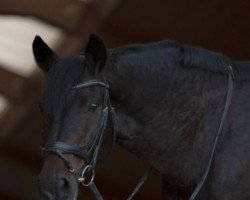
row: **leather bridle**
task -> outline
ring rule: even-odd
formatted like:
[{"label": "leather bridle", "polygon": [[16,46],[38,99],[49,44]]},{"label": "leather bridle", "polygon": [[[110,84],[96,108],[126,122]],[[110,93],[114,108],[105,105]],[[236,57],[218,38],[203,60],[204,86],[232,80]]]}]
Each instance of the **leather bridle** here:
[{"label": "leather bridle", "polygon": [[[99,154],[101,145],[103,140],[103,135],[108,123],[108,118],[111,117],[111,121],[113,125],[113,129],[114,129],[115,117],[115,113],[114,109],[111,104],[109,92],[109,85],[99,81],[94,80],[90,81],[84,82],[73,87],[74,90],[77,90],[89,87],[96,86],[103,87],[104,89],[103,106],[103,110],[102,110],[100,123],[93,139],[92,146],[88,149],[84,147],[80,147],[61,141],[56,141],[50,144],[46,145],[41,148],[45,153],[53,153],[57,155],[62,159],[69,170],[74,176],[77,180],[79,182],[83,185],[89,187],[96,197],[96,199],[101,200],[103,199],[94,182],[96,164],[98,159]],[[84,160],[86,165],[79,176],[70,161],[64,154],[72,154]],[[114,130],[113,131],[114,136],[113,141],[114,143],[116,139],[116,135]]]},{"label": "leather bridle", "polygon": [[[53,153],[57,155],[62,159],[69,170],[74,176],[78,182],[87,187],[91,190],[97,200],[103,200],[103,198],[96,186],[94,182],[96,164],[98,159],[100,148],[102,143],[103,137],[104,132],[107,126],[109,117],[110,117],[113,130],[113,146],[117,138],[116,137],[115,127],[116,125],[116,114],[114,109],[111,104],[109,92],[109,85],[100,81],[92,80],[91,81],[87,81],[79,84],[73,87],[72,89],[76,90],[85,88],[95,86],[103,87],[104,89],[103,108],[100,123],[96,133],[93,140],[92,146],[88,150],[84,147],[79,147],[75,145],[69,144],[62,141],[56,141],[50,144],[46,145],[41,148],[43,152],[47,153]],[[87,165],[83,169],[80,176],[78,174],[69,160],[64,154],[72,154],[84,160]],[[134,189],[129,196],[127,200],[131,200],[139,190],[146,181],[150,174],[153,168],[150,168],[139,181]]]}]

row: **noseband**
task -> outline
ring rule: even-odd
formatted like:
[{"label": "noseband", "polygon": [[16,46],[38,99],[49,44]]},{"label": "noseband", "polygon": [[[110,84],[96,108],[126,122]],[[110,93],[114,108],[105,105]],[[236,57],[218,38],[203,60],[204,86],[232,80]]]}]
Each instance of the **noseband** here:
[{"label": "noseband", "polygon": [[[85,147],[80,147],[60,141],[56,141],[51,144],[45,146],[41,148],[43,152],[49,153],[53,153],[57,155],[62,159],[69,170],[74,176],[78,181],[78,182],[83,184],[84,186],[88,186],[96,196],[97,199],[103,199],[96,187],[93,181],[95,176],[95,169],[98,158],[99,153],[103,138],[103,134],[107,126],[109,116],[111,117],[111,121],[113,125],[113,129],[114,129],[115,111],[111,104],[109,92],[109,85],[102,82],[93,80],[93,81],[84,82],[80,84],[73,87],[74,90],[77,90],[89,87],[96,86],[103,87],[104,89],[103,106],[103,110],[102,110],[100,123],[93,139],[92,146],[88,149]],[[72,154],[84,160],[87,166],[81,172],[80,177],[69,160],[64,154]],[[116,139],[116,135],[114,130],[113,131],[114,136],[113,143]]]}]

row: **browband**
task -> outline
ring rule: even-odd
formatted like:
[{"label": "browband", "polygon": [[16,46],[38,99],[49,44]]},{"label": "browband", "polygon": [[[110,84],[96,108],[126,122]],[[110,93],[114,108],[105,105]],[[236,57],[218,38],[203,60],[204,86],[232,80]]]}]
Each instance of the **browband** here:
[{"label": "browband", "polygon": [[79,89],[88,87],[93,86],[101,86],[107,89],[109,89],[109,85],[102,82],[95,80],[91,80],[93,81],[84,82],[77,85],[72,88],[75,89]]}]

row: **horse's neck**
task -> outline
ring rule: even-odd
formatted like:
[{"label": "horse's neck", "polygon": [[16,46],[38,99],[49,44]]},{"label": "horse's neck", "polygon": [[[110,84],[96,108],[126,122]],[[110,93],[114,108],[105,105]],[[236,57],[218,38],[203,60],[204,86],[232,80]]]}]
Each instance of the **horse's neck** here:
[{"label": "horse's neck", "polygon": [[[187,75],[186,70],[177,68],[176,70],[170,69],[168,73],[160,74],[152,74],[145,76],[144,85],[139,77],[137,81],[135,74],[126,74],[127,78],[123,76],[116,78],[116,83],[113,83],[114,93],[120,93],[114,100],[115,105],[117,112],[117,124],[118,142],[127,149],[150,164],[162,173],[175,172],[185,176],[183,169],[175,169],[181,166],[188,164],[192,165],[194,161],[199,162],[196,155],[192,149],[192,145],[197,142],[197,133],[200,132],[204,125],[203,121],[204,113],[202,109],[202,101],[200,92],[201,88],[193,86],[194,77]],[[187,169],[187,173],[191,174],[194,168]],[[201,142],[196,150],[199,151],[199,148],[203,148]],[[211,128],[210,132],[217,132]],[[199,80],[195,84],[200,85]],[[209,137],[207,143],[210,144]],[[205,147],[203,151],[207,151]]]},{"label": "horse's neck", "polygon": [[[172,120],[174,116],[170,116],[171,110],[174,106],[171,102],[171,90],[170,86],[173,84],[168,81],[166,70],[163,73],[159,72],[154,74],[150,72],[143,71],[141,75],[131,69],[122,69],[123,71],[115,77],[113,79],[111,95],[112,100],[117,112],[117,117],[118,129],[117,131],[120,144],[134,153],[139,157],[145,157],[145,160],[151,159],[152,161],[155,157],[155,155],[151,158],[146,158],[154,151],[158,154],[165,150],[166,143],[165,142],[160,145],[162,139],[165,140],[169,136],[167,132],[173,124]],[[178,102],[181,104],[185,102]],[[151,152],[147,152],[148,149]],[[170,103],[171,108],[169,106]]]}]

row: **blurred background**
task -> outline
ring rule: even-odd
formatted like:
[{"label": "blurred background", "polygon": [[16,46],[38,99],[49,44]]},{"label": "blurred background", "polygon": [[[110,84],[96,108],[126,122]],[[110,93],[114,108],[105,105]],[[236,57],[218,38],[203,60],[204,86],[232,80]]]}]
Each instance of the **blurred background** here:
[{"label": "blurred background", "polygon": [[[27,200],[36,199],[36,178],[41,168],[42,162],[40,155],[41,127],[41,116],[38,110],[38,102],[44,76],[37,68],[33,60],[31,45],[35,35],[39,35],[62,56],[69,55],[83,48],[90,33],[97,33],[103,38],[108,47],[115,47],[123,44],[149,42],[167,39],[172,39],[185,43],[196,45],[226,54],[234,59],[243,60],[250,59],[250,26],[249,22],[250,16],[250,2],[246,0],[213,0],[207,1],[197,0],[74,0],[1,0],[0,7],[0,181],[0,200]],[[106,199],[125,199],[143,173],[147,166],[132,155],[117,146],[109,159],[98,168],[96,181]],[[160,176],[154,172],[135,199],[160,199]],[[80,199],[94,199],[92,195],[85,189],[80,189]]]}]

